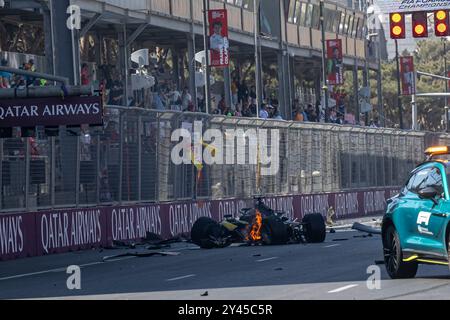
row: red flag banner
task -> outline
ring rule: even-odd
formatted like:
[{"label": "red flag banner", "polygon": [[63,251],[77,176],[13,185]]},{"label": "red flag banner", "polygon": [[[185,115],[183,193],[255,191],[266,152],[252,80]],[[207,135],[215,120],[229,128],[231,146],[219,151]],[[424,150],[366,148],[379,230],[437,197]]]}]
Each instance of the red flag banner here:
[{"label": "red flag banner", "polygon": [[335,39],[326,41],[327,45],[327,75],[328,85],[344,85],[344,70],[342,46],[342,39]]},{"label": "red flag banner", "polygon": [[401,75],[402,91],[402,95],[412,95],[416,94],[416,81],[415,77],[414,58],[411,56],[407,56],[405,57],[401,57],[400,59]]},{"label": "red flag banner", "polygon": [[210,33],[210,41],[211,63],[211,67],[225,67],[229,66],[229,48],[228,27],[227,10],[222,9],[220,10],[209,10],[208,15],[209,19]]}]

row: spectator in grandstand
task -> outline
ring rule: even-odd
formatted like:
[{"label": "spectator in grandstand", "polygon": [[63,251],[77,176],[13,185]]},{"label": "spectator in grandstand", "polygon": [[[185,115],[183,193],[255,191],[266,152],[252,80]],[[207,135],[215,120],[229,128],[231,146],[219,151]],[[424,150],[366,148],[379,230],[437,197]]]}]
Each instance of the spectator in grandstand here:
[{"label": "spectator in grandstand", "polygon": [[233,105],[237,105],[239,101],[238,100],[238,81],[236,77],[232,82],[231,85],[232,101]]},{"label": "spectator in grandstand", "polygon": [[316,111],[313,105],[312,104],[308,104],[306,111],[307,117],[308,120],[306,121],[313,122],[318,122],[317,119],[318,119]]},{"label": "spectator in grandstand", "polygon": [[241,81],[243,82],[238,86],[238,98],[239,102],[247,100],[249,96],[249,91],[245,81]]},{"label": "spectator in grandstand", "polygon": [[[10,88],[12,83],[12,74],[7,72],[0,71],[0,88]],[[8,62],[6,59],[2,59],[1,62],[1,66],[4,67],[8,67]]]},{"label": "spectator in grandstand", "polygon": [[253,99],[256,99],[257,95],[256,94],[256,90],[255,86],[252,86],[249,93],[249,97]]},{"label": "spectator in grandstand", "polygon": [[123,105],[124,101],[124,90],[120,81],[116,80],[115,82],[114,80],[113,86],[110,92],[110,96],[109,103],[111,105]]},{"label": "spectator in grandstand", "polygon": [[245,117],[253,117],[253,115],[251,111],[249,102],[247,101],[246,100],[243,104],[242,111],[242,116]]},{"label": "spectator in grandstand", "polygon": [[180,92],[177,89],[175,83],[172,87],[172,89],[169,93],[168,96],[171,108],[171,110],[181,111],[182,100],[182,96]]},{"label": "spectator in grandstand", "polygon": [[28,65],[29,71],[34,72],[36,72],[36,68],[34,59],[30,59],[28,63]]},{"label": "spectator in grandstand", "polygon": [[269,114],[267,110],[268,109],[266,104],[262,104],[260,111],[259,117],[262,119],[267,119],[269,118]]},{"label": "spectator in grandstand", "polygon": [[161,111],[167,110],[166,109],[166,108],[164,100],[164,96],[161,89],[158,89],[156,93],[154,95],[153,101],[153,105],[154,109]]},{"label": "spectator in grandstand", "polygon": [[192,99],[192,95],[189,92],[189,91],[188,87],[185,87],[182,94],[182,107],[183,111],[186,111],[190,109],[188,108],[192,108],[193,103]]},{"label": "spectator in grandstand", "polygon": [[347,124],[345,122],[345,118],[344,114],[339,113],[337,116],[337,119],[336,124],[341,125]]},{"label": "spectator in grandstand", "polygon": [[221,100],[219,102],[218,107],[220,110],[222,114],[226,114],[226,112],[225,112],[227,108],[225,99],[225,95],[223,93],[221,96]]},{"label": "spectator in grandstand", "polygon": [[284,120],[281,115],[281,114],[277,109],[274,113],[273,119],[276,120]]},{"label": "spectator in grandstand", "polygon": [[252,116],[256,116],[257,112],[257,108],[256,99],[249,98],[246,100],[249,106],[250,111],[252,115]]},{"label": "spectator in grandstand", "polygon": [[238,103],[236,106],[235,116],[237,117],[241,117],[243,116],[242,111],[242,103]]},{"label": "spectator in grandstand", "polygon": [[371,119],[370,122],[370,127],[373,128],[379,128],[378,120]]},{"label": "spectator in grandstand", "polygon": [[91,80],[90,77],[89,70],[89,66],[85,63],[82,64],[81,73],[81,84],[86,86],[90,85]]},{"label": "spectator in grandstand", "polygon": [[[35,66],[34,59],[30,59],[29,62],[24,64],[23,67],[25,71],[36,72],[36,68]],[[35,85],[36,81],[36,78],[29,76],[25,76],[26,87]]]}]

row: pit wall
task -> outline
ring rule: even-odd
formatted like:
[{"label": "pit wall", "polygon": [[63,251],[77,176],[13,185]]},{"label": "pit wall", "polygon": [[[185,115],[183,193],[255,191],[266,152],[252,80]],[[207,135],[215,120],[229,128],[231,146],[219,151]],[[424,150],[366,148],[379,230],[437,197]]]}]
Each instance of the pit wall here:
[{"label": "pit wall", "polygon": [[[137,241],[145,237],[148,232],[154,233],[166,239],[182,234],[188,234],[197,219],[204,216],[220,221],[227,213],[237,217],[240,209],[252,206],[252,199],[229,199],[221,200],[190,201],[155,204],[141,204],[121,206],[69,209],[10,214],[0,214],[0,261],[21,258],[39,256],[111,246],[114,241]],[[289,217],[301,219],[306,213],[320,213],[325,216],[329,207],[333,207],[336,213],[335,220],[358,218],[382,214],[386,206],[386,200],[398,193],[398,187],[388,189],[371,189],[366,191],[272,197],[265,198],[265,202],[273,209],[285,211]]]}]

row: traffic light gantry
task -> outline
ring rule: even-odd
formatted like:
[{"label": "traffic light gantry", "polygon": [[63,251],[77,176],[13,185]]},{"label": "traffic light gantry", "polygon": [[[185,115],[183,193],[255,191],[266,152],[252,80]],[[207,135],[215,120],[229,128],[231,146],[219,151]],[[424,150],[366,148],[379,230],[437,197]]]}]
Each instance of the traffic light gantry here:
[{"label": "traffic light gantry", "polygon": [[[412,36],[415,38],[426,38],[429,36],[428,25],[428,11],[419,11],[411,13],[412,17]],[[405,18],[408,13],[400,12],[390,13],[390,34],[392,39],[406,39],[406,23]],[[434,17],[435,33],[436,37],[445,37],[450,36],[450,10],[438,10],[433,12]]]}]

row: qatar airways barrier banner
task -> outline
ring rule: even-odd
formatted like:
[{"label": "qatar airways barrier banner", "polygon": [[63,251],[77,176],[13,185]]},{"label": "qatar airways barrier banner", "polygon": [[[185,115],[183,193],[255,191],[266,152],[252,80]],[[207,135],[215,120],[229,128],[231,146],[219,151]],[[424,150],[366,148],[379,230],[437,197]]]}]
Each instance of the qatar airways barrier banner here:
[{"label": "qatar airways barrier banner", "polygon": [[91,97],[72,97],[60,98],[56,97],[24,99],[4,99],[0,100],[0,128],[21,127],[48,126],[73,125],[103,125],[103,109],[101,96],[93,96]]},{"label": "qatar airways barrier banner", "polygon": [[[209,217],[219,221],[226,215],[238,216],[240,209],[252,206],[252,199],[230,199],[228,200],[192,201],[173,203],[133,205],[128,206],[106,207],[45,211],[30,213],[0,215],[0,260],[37,256],[111,246],[114,241],[136,241],[146,237],[148,232],[156,234],[166,239],[183,234],[188,234],[196,220],[201,217]],[[335,219],[340,220],[382,214],[386,206],[386,200],[398,193],[398,189],[372,190],[360,192],[349,192],[322,194],[269,197],[265,199],[266,204],[276,210],[285,212],[289,217],[301,219],[306,213],[320,213],[325,216],[329,208],[334,207],[336,214]]]}]

